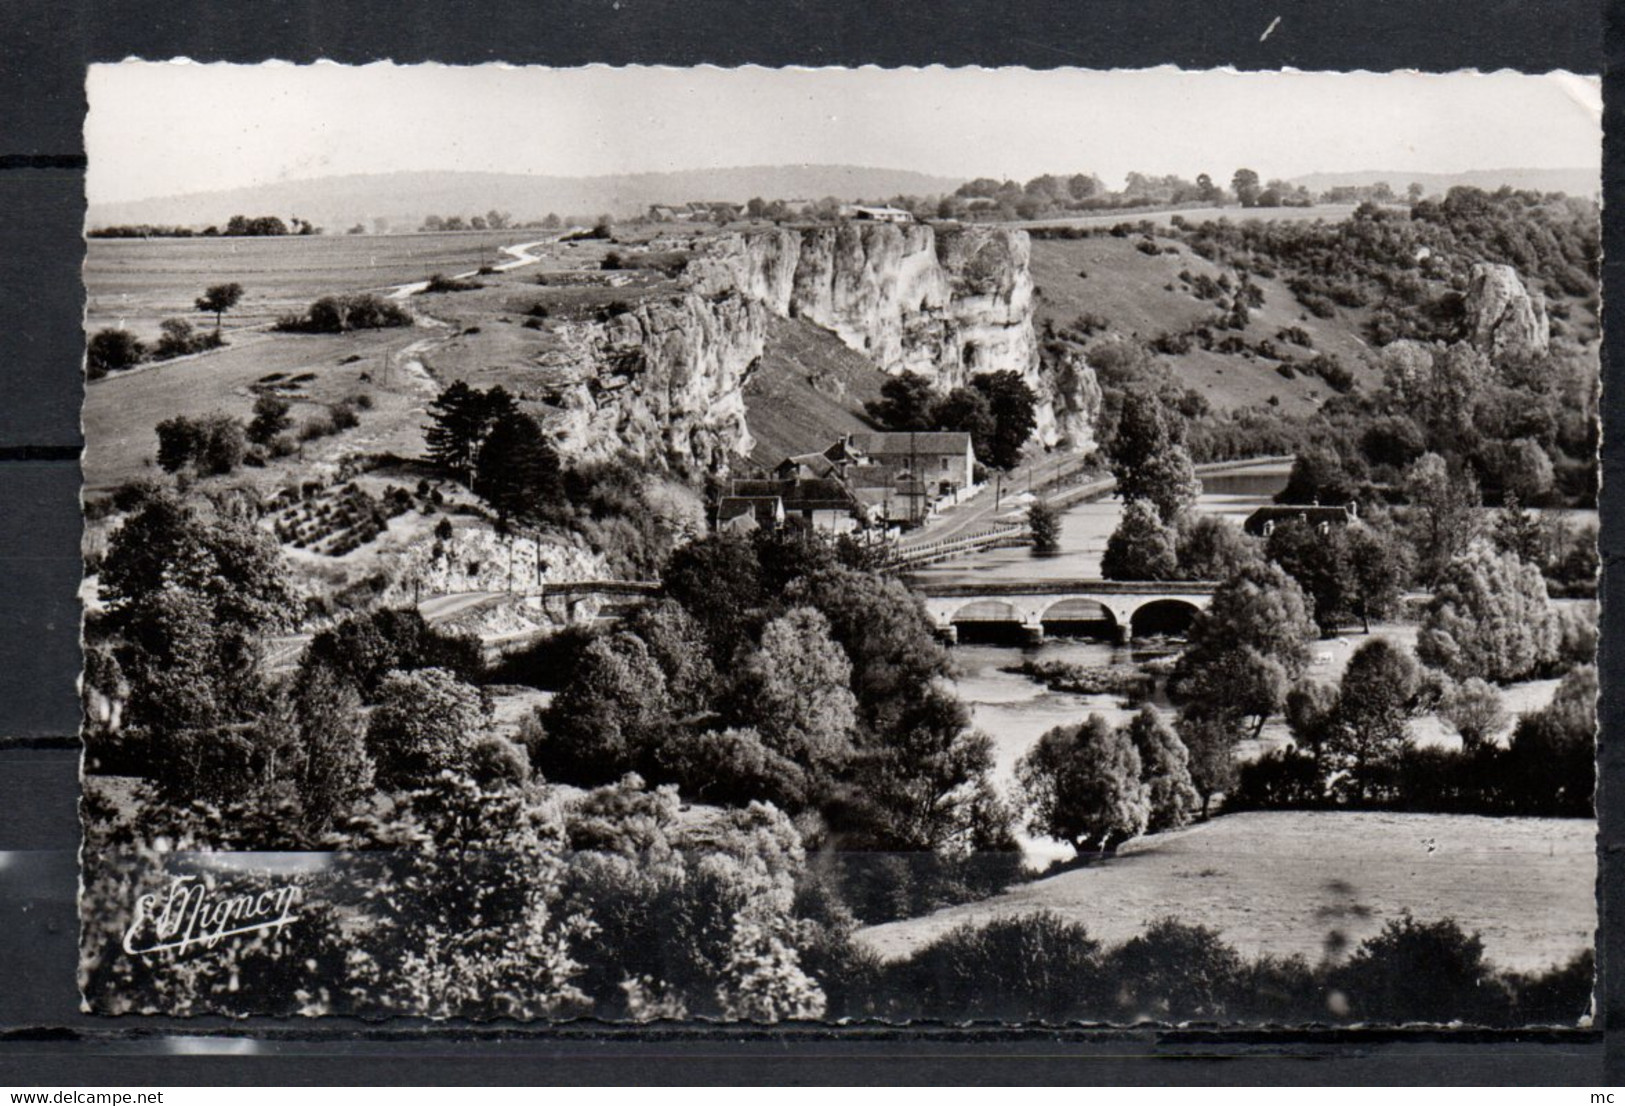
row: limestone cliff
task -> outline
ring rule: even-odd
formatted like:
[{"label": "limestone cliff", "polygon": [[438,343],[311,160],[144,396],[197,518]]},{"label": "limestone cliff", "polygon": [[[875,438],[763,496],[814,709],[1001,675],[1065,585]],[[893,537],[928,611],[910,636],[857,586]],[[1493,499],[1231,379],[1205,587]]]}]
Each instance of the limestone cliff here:
[{"label": "limestone cliff", "polygon": [[887,373],[918,372],[946,391],[978,374],[1010,369],[1025,378],[1039,396],[1038,435],[1047,444],[1088,440],[1091,400],[1078,374],[1042,375],[1034,330],[1029,238],[1023,231],[984,227],[952,228],[855,222],[793,230],[780,228],[721,234],[697,240],[678,291],[644,300],[610,319],[565,324],[553,348],[539,357],[562,445],[577,455],[599,456],[623,450],[686,467],[717,471],[752,448],[742,395],[742,387],[763,349],[769,316],[803,319],[828,330]]},{"label": "limestone cliff", "polygon": [[566,323],[555,335],[555,345],[538,358],[551,412],[549,421],[564,452],[593,459],[627,452],[642,459],[706,471],[724,471],[732,455],[747,454],[752,444],[745,420],[742,386],[764,347],[769,308],[734,291],[706,297],[689,292],[642,301],[604,320]]},{"label": "limestone cliff", "polygon": [[1040,397],[1039,434],[1048,445],[1073,434],[1057,425],[1056,412],[1089,406],[1084,398],[1058,392],[1061,382],[1042,378],[1033,323],[1033,284],[1030,273],[1030,241],[1025,231],[991,227],[940,227],[854,222],[792,231],[782,229],[720,235],[702,244],[700,255],[690,266],[689,279],[698,291],[737,289],[782,315],[804,319],[825,328],[888,373],[915,372],[932,379],[944,392],[981,373],[1010,370],[1025,378]]},{"label": "limestone cliff", "polygon": [[1550,330],[1544,298],[1539,292],[1530,293],[1512,266],[1479,262],[1474,265],[1465,298],[1466,323],[1470,341],[1493,358],[1545,353],[1549,347]]}]

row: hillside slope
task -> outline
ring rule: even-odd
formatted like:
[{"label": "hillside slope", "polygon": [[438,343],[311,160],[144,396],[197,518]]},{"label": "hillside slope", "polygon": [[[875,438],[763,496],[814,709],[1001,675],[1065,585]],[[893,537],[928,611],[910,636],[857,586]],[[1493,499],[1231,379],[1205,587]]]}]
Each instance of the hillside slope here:
[{"label": "hillside slope", "polygon": [[[1213,302],[1198,298],[1180,278],[1182,272],[1215,280],[1224,274],[1234,281],[1236,274],[1163,237],[1155,240],[1164,251],[1152,256],[1138,249],[1139,238],[1101,236],[1085,238],[1033,238],[1031,270],[1039,292],[1036,315],[1041,329],[1047,320],[1062,329],[1086,314],[1104,321],[1104,331],[1151,341],[1163,334],[1182,333],[1211,319],[1218,310]],[[1267,404],[1273,395],[1283,411],[1307,413],[1333,393],[1320,379],[1295,370],[1289,380],[1280,370],[1283,359],[1302,363],[1323,352],[1338,357],[1362,386],[1375,383],[1374,375],[1362,364],[1368,348],[1358,333],[1360,315],[1343,309],[1332,319],[1318,319],[1304,310],[1281,280],[1253,277],[1265,296],[1245,330],[1221,332],[1238,336],[1250,346],[1272,341],[1281,356],[1272,358],[1249,352],[1227,354],[1198,348],[1165,358],[1180,383],[1202,394],[1216,410]],[[1282,341],[1277,334],[1288,327],[1301,328],[1313,340],[1310,349]]]},{"label": "hillside slope", "polygon": [[744,389],[748,425],[756,443],[750,461],[766,468],[790,455],[822,449],[843,434],[873,428],[863,415],[864,403],[877,397],[886,376],[861,355],[844,345],[834,334],[804,320],[775,318],[771,323],[761,362]]}]

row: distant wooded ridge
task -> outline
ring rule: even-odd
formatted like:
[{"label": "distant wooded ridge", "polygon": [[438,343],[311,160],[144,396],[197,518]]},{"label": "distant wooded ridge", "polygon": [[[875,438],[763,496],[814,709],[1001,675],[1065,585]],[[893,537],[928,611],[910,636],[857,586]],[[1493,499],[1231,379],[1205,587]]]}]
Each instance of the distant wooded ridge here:
[{"label": "distant wooded ridge", "polygon": [[[295,212],[333,233],[361,223],[374,230],[414,231],[430,213],[481,213],[493,208],[512,212],[517,222],[538,221],[549,213],[590,212],[625,217],[643,214],[653,205],[703,200],[806,199],[874,200],[896,196],[948,196],[966,181],[905,170],[853,166],[787,165],[570,178],[510,173],[430,171],[338,176],[89,206],[87,226],[132,225],[220,226],[238,212]],[[1336,187],[1388,183],[1400,196],[1413,181],[1433,195],[1460,183],[1490,189],[1501,186],[1593,196],[1600,190],[1600,175],[1589,169],[1510,169],[1437,174],[1382,170],[1310,174],[1286,182],[1314,194]],[[1219,185],[1230,183],[1228,168],[1213,173]]]}]

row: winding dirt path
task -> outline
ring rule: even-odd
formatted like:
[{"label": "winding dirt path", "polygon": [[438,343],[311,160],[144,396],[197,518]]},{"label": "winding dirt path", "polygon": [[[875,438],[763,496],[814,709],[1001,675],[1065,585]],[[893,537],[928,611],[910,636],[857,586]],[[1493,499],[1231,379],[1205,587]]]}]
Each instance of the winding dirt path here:
[{"label": "winding dirt path", "polygon": [[[535,248],[555,243],[567,234],[574,233],[580,228],[567,228],[545,239],[499,247],[499,252],[508,255],[510,259],[490,267],[497,272],[505,272],[541,262],[544,258],[531,252]],[[385,296],[390,300],[401,301],[428,289],[428,280],[398,285]],[[475,278],[482,274],[477,269],[453,275],[451,279],[462,280]]]}]

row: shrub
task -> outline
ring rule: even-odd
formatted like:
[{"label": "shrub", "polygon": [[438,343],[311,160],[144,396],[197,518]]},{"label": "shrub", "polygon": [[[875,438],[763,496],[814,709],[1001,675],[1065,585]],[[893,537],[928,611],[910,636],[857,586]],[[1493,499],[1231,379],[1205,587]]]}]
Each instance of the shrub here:
[{"label": "shrub", "polygon": [[224,415],[212,415],[198,418],[175,416],[159,424],[155,429],[159,440],[158,463],[164,471],[174,473],[189,467],[199,475],[225,475],[242,463],[247,454],[248,442],[243,423]]},{"label": "shrub", "polygon": [[314,416],[302,424],[298,432],[298,437],[301,442],[307,442],[331,435],[337,431],[330,416]]},{"label": "shrub", "polygon": [[1309,312],[1319,318],[1333,318],[1336,314],[1336,307],[1330,299],[1322,295],[1316,293],[1294,289],[1295,297]]},{"label": "shrub", "polygon": [[187,319],[165,319],[161,324],[163,335],[152,351],[152,357],[157,360],[170,359],[220,347],[225,344],[217,332],[209,332],[198,334]]},{"label": "shrub", "polygon": [[93,335],[87,344],[86,363],[86,374],[91,379],[98,379],[112,372],[129,368],[140,362],[146,353],[146,347],[129,331],[112,328],[104,328]]},{"label": "shrub", "polygon": [[384,788],[422,785],[444,770],[461,771],[467,766],[472,746],[488,716],[478,691],[445,669],[428,668],[410,672],[391,671],[379,683],[378,703],[369,721],[365,743],[376,767],[378,781]]},{"label": "shrub", "polygon": [[1035,500],[1029,508],[1027,521],[1032,540],[1034,552],[1041,554],[1053,554],[1059,552],[1061,531],[1059,516],[1053,507],[1041,500]]},{"label": "shrub", "polygon": [[659,762],[687,795],[702,801],[743,806],[758,800],[767,800],[784,809],[795,809],[804,805],[808,792],[808,773],[793,760],[768,747],[754,728],[734,728],[720,731],[677,732],[657,750]]},{"label": "shrub", "polygon": [[1505,977],[1505,983],[1512,996],[1513,1013],[1509,1023],[1517,1025],[1546,1025],[1573,1026],[1591,1010],[1596,976],[1595,953],[1588,949],[1578,954],[1567,963],[1544,973],[1513,974]]},{"label": "shrub", "polygon": [[257,397],[254,406],[254,418],[247,428],[247,438],[257,445],[268,445],[290,426],[288,415],[289,402],[281,397],[267,394]]},{"label": "shrub", "polygon": [[1582,665],[1565,676],[1548,705],[1520,717],[1511,739],[1510,756],[1513,778],[1522,812],[1564,816],[1589,816],[1594,813],[1593,792],[1595,781],[1598,679],[1596,666]]},{"label": "shrub", "polygon": [[423,291],[427,293],[445,293],[477,290],[484,287],[482,283],[470,280],[453,278],[437,273],[430,276]]},{"label": "shrub", "polygon": [[304,315],[284,315],[275,325],[276,330],[315,333],[340,333],[360,329],[378,329],[412,325],[412,316],[397,304],[372,293],[322,297],[311,304]]},{"label": "shrub", "polygon": [[901,963],[884,968],[883,983],[891,1016],[960,1022],[967,1020],[1058,1023],[1099,1019],[1109,1007],[1109,992],[1102,979],[1100,946],[1082,924],[1065,921],[1053,913],[1043,912],[996,920],[979,927],[972,923],[958,926]]},{"label": "shrub", "polygon": [[1239,767],[1237,785],[1225,798],[1225,810],[1274,809],[1314,809],[1327,805],[1325,779],[1315,757],[1292,748],[1284,748],[1269,752]]},{"label": "shrub", "polygon": [[1505,987],[1488,968],[1480,936],[1467,934],[1451,919],[1422,924],[1408,914],[1387,923],[1380,934],[1365,941],[1345,964],[1331,973],[1330,983],[1346,995],[1350,1020],[1388,1022],[1484,1023],[1499,1020],[1507,1000]]},{"label": "shrub", "polygon": [[1194,342],[1193,335],[1189,333],[1164,332],[1155,338],[1149,343],[1149,347],[1155,352],[1166,355],[1175,356],[1187,353],[1192,349]]},{"label": "shrub", "polygon": [[1104,971],[1116,990],[1119,1009],[1132,1020],[1184,1021],[1224,1019],[1228,1014],[1243,972],[1240,956],[1224,942],[1216,930],[1166,917],[1150,926],[1145,933],[1132,938],[1108,957]]},{"label": "shrub", "polygon": [[467,768],[469,776],[484,787],[489,788],[504,784],[521,785],[531,777],[531,766],[525,747],[497,734],[486,734],[474,740],[470,746],[467,757]]}]

